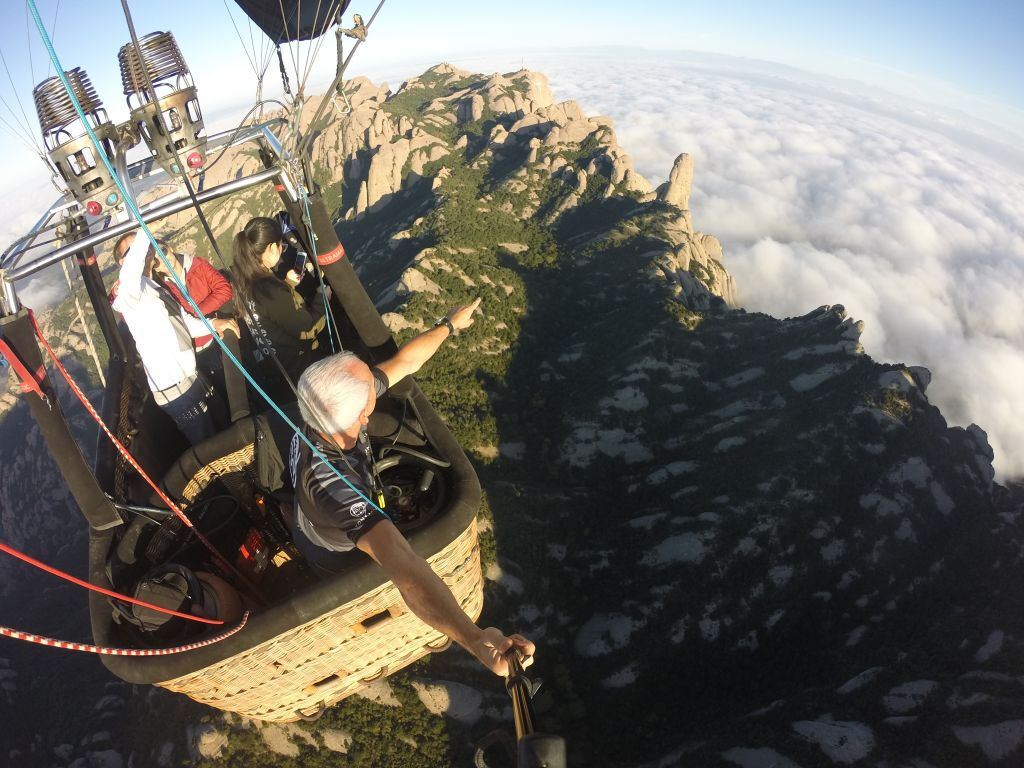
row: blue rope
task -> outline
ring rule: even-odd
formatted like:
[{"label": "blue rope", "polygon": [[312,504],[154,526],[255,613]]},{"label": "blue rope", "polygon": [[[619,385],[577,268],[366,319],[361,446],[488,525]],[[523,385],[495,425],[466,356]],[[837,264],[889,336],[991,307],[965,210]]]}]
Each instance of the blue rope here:
[{"label": "blue rope", "polygon": [[327,458],[259,385],[225,344],[189,293],[184,283],[177,275],[152,232],[144,221],[142,216],[107,157],[84,112],[66,76],[38,11],[35,0],[27,1],[37,28],[58,76],[63,84],[79,118],[85,127],[99,157],[102,161],[121,194],[121,198],[150,241],[180,291],[188,300],[198,317],[205,325],[223,352],[243,375],[258,393],[311,450],[315,456],[323,462],[359,497],[390,520],[390,516],[379,506],[365,495],[339,470]]}]

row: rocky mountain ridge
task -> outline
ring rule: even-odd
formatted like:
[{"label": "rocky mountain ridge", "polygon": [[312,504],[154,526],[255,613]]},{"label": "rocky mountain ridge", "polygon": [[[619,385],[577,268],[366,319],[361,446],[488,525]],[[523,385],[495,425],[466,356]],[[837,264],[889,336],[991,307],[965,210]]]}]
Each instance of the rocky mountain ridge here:
[{"label": "rocky mountain ridge", "polygon": [[[1020,492],[994,485],[990,449],[981,428],[950,428],[927,399],[928,370],[873,362],[859,342],[863,327],[836,304],[783,320],[741,310],[717,238],[695,231],[688,205],[693,162],[682,154],[658,190],[637,174],[607,118],[589,117],[572,101],[556,105],[543,75],[526,71],[486,76],[438,65],[394,91],[360,78],[345,84],[352,114],[327,126],[314,145],[314,168],[337,215],[339,234],[372,297],[400,340],[414,334],[455,303],[480,295],[484,311],[471,329],[446,344],[418,379],[474,459],[486,494],[483,544],[489,564],[484,621],[520,629],[537,641],[546,691],[537,701],[543,726],[566,735],[573,765],[695,766],[931,766],[1016,765],[1024,744],[1021,510]],[[453,651],[412,668],[331,709],[318,724],[261,729],[163,693],[103,680],[92,660],[73,660],[91,684],[77,694],[79,719],[60,713],[45,735],[6,742],[27,764],[87,766],[111,756],[138,764],[329,765],[342,752],[354,765],[466,765],[475,741],[508,719],[502,691],[458,651]],[[74,545],[54,539],[74,528],[74,509],[55,523],[50,501],[31,497],[47,466],[32,443],[6,480],[2,523],[28,546],[74,559]],[[27,727],[50,679],[38,673],[37,653],[5,648],[0,666],[12,722]],[[266,199],[257,195],[208,210],[221,240]],[[116,716],[144,701],[161,721],[159,737]],[[32,432],[19,405],[0,420],[3,433]],[[239,152],[216,171],[229,175],[258,161]],[[53,619],[23,608],[20,620],[38,630]],[[184,220],[171,226],[182,244],[200,242]],[[83,631],[70,610],[63,635]]]}]

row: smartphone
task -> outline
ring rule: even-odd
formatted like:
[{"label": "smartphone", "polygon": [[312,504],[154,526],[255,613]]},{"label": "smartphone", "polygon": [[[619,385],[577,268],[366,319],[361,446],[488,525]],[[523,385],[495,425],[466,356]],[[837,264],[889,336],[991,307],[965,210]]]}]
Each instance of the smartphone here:
[{"label": "smartphone", "polygon": [[304,251],[298,250],[293,269],[300,277],[302,276],[308,259],[308,254]]}]

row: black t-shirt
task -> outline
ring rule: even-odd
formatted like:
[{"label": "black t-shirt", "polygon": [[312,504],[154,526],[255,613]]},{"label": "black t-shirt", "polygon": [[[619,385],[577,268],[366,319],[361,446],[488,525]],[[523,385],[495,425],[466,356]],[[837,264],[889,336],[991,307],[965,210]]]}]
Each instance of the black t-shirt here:
[{"label": "black t-shirt", "polygon": [[[351,550],[361,536],[387,517],[366,501],[378,502],[369,441],[362,429],[356,445],[346,452],[324,442],[316,432],[307,427],[305,433],[329,462],[329,467],[316,456],[305,442],[295,435],[291,442],[290,465],[296,500],[296,524],[313,544],[329,550],[341,552]],[[372,367],[377,397],[383,396],[389,385],[386,374]],[[337,469],[349,483],[339,477],[331,467]]]},{"label": "black t-shirt", "polygon": [[252,296],[247,305],[248,315],[246,319],[256,346],[257,360],[276,355],[284,368],[293,379],[297,379],[308,365],[324,356],[324,351],[320,347],[318,335],[324,328],[325,321],[322,303],[315,301],[309,309],[298,295],[288,284],[274,278],[267,278],[253,285]]}]

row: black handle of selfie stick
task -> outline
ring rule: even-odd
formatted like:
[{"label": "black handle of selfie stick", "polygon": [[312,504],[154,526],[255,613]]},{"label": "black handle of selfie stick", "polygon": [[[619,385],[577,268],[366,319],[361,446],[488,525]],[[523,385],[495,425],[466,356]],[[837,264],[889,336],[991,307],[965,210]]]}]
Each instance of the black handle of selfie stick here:
[{"label": "black handle of selfie stick", "polygon": [[539,685],[526,677],[517,652],[513,649],[506,657],[509,668],[509,673],[506,679],[506,689],[512,700],[517,749],[516,768],[564,768],[566,764],[566,751],[564,738],[556,735],[535,732],[535,717],[532,705],[532,697]]}]

